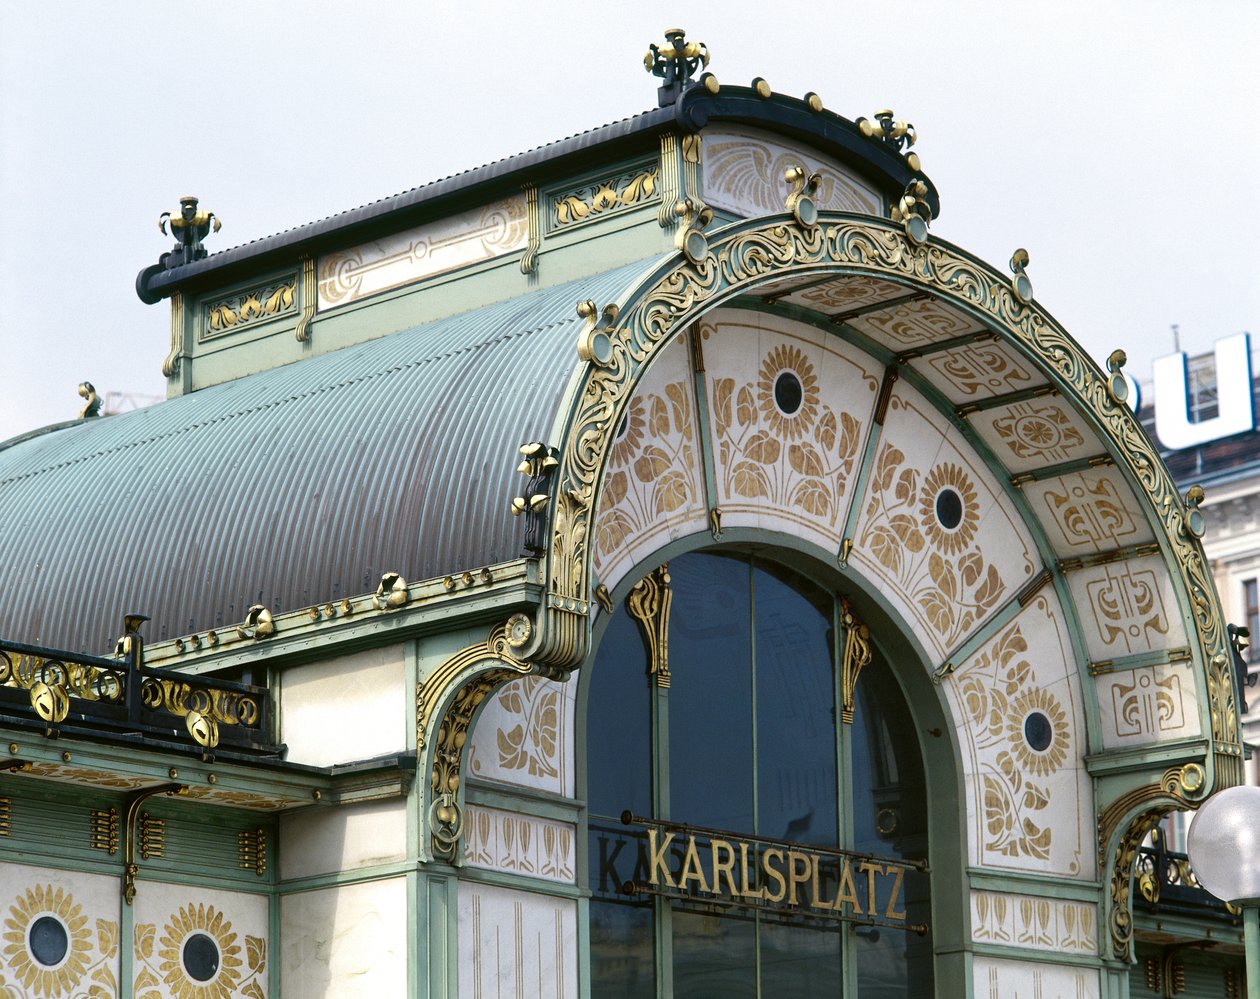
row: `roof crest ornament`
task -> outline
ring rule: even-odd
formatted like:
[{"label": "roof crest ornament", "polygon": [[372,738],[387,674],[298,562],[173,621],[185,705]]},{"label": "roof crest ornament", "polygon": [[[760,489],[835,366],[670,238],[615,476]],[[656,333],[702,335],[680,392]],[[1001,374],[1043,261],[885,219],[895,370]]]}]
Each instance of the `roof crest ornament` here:
[{"label": "roof crest ornament", "polygon": [[217,233],[221,228],[221,222],[214,213],[198,210],[198,197],[186,196],[180,199],[180,209],[176,212],[163,212],[159,218],[159,230],[165,234],[169,223],[171,235],[175,236],[177,241],[172,250],[160,256],[160,265],[168,270],[207,257],[209,252],[204,248],[202,241],[212,230]]},{"label": "roof crest ornament", "polygon": [[651,44],[644,58],[645,69],[665,82],[658,89],[658,105],[663,107],[671,105],[688,85],[697,71],[707,67],[710,57],[707,47],[703,42],[689,42],[685,40],[685,30],[680,28],[667,28],[664,33],[667,42],[662,46]]}]

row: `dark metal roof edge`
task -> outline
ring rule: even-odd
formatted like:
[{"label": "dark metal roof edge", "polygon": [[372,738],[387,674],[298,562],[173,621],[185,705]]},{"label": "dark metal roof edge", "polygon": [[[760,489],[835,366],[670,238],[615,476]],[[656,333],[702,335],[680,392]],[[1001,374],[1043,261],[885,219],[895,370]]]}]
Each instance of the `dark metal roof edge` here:
[{"label": "dark metal roof edge", "polygon": [[926,180],[933,217],[939,213],[939,193],[927,177],[910,169],[904,157],[883,142],[865,137],[853,122],[829,110],[813,112],[803,100],[779,94],[763,99],[748,87],[723,87],[716,96],[698,84],[683,92],[673,105],[655,109],[520,153],[338,214],[216,253],[193,263],[166,270],[158,263],[143,268],[136,277],[136,291],[141,300],[151,305],[188,285],[226,280],[233,271],[262,268],[334,245],[351,245],[366,238],[387,219],[393,219],[393,230],[429,214],[445,202],[467,199],[483,189],[510,189],[509,180],[522,185],[534,174],[597,148],[657,133],[674,124],[691,133],[719,120],[773,126],[776,130],[810,141],[822,150],[832,152],[891,194],[900,192],[914,175]]}]

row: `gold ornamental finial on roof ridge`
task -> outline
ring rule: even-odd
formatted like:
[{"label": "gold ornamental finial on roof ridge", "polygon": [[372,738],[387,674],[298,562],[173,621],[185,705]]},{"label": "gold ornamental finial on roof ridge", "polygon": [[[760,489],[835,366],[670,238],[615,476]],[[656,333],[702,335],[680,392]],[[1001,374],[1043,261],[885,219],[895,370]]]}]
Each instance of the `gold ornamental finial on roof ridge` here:
[{"label": "gold ornamental finial on roof ridge", "polygon": [[663,84],[658,90],[658,105],[664,107],[672,103],[691,81],[696,73],[708,65],[711,56],[704,42],[688,42],[685,37],[685,30],[680,28],[667,28],[664,33],[666,41],[662,46],[651,44],[644,58],[645,70],[663,79]]}]

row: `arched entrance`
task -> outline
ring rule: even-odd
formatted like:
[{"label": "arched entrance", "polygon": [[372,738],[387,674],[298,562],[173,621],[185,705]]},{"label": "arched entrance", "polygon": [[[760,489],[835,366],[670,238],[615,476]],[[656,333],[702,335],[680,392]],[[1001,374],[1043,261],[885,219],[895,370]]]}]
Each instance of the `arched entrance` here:
[{"label": "arched entrance", "polygon": [[934,995],[927,775],[917,721],[903,696],[898,674],[913,678],[922,668],[898,671],[895,653],[855,615],[850,600],[798,557],[791,566],[772,548],[738,545],[680,554],[636,583],[609,620],[584,679],[585,793],[588,819],[586,883],[591,893],[589,927],[590,994],[603,997],[690,996]]}]

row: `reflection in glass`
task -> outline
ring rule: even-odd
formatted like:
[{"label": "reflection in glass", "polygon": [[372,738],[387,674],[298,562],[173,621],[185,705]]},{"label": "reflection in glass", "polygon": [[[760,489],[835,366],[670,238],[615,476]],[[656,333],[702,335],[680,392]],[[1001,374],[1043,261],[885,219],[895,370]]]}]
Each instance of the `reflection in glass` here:
[{"label": "reflection in glass", "polygon": [[840,935],[836,926],[797,926],[778,923],[763,919],[760,926],[761,996],[776,999],[809,999],[841,995]]},{"label": "reflection in glass", "polygon": [[591,995],[603,999],[648,999],[656,995],[654,969],[653,912],[650,904],[599,903],[592,901],[590,908]]},{"label": "reflection in glass", "polygon": [[673,966],[674,996],[689,999],[757,999],[755,922],[743,914],[722,916],[677,910],[672,914],[674,959]]},{"label": "reflection in glass", "polygon": [[601,642],[599,655],[592,666],[593,675],[588,694],[586,735],[588,768],[587,799],[589,812],[616,820],[625,808],[641,815],[651,814],[649,688],[646,666],[646,650],[638,627],[623,605],[612,618]]}]

